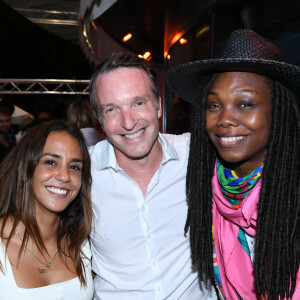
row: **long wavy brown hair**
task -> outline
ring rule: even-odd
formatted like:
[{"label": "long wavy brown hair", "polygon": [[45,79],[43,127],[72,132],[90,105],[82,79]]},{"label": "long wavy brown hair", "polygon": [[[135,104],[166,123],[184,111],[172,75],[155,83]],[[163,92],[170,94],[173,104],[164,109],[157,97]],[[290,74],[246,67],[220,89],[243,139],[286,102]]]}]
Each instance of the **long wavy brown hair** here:
[{"label": "long wavy brown hair", "polygon": [[[47,251],[41,237],[35,215],[34,200],[32,185],[33,176],[48,136],[52,132],[61,131],[66,132],[78,140],[81,150],[83,159],[82,178],[82,183],[79,193],[69,206],[61,213],[61,223],[58,230],[57,240],[59,256],[67,267],[66,258],[67,255],[71,257],[74,263],[77,274],[82,285],[86,287],[86,277],[83,259],[84,255],[81,249],[83,243],[88,237],[90,231],[92,219],[92,209],[90,193],[91,185],[90,164],[90,159],[84,138],[79,129],[65,122],[56,120],[47,122],[30,129],[4,160],[1,165],[0,172],[0,216],[3,220],[0,232],[0,237],[3,237],[5,226],[8,219],[13,217],[13,224],[11,232],[7,238],[6,247],[7,248],[17,225],[21,221],[25,226],[25,230],[22,244],[19,254],[19,258],[25,249],[30,237],[36,244],[38,249]],[[3,269],[0,262],[0,268],[3,273]]]}]

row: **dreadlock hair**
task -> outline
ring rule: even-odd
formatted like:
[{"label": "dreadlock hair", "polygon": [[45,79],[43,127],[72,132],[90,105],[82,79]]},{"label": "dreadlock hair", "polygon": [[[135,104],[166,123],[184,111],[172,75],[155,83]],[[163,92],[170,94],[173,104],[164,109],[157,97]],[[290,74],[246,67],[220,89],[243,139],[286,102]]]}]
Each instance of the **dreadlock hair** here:
[{"label": "dreadlock hair", "polygon": [[268,146],[264,169],[262,175],[262,184],[258,206],[258,213],[256,237],[254,269],[255,273],[256,283],[259,294],[263,293],[268,294],[269,299],[278,299],[279,294],[281,298],[291,298],[295,290],[296,280],[296,276],[299,268],[300,250],[299,252],[300,228],[299,175],[299,110],[296,95],[278,82],[274,81],[273,86],[272,111],[272,121]]},{"label": "dreadlock hair", "polygon": [[[262,182],[258,207],[258,214],[256,234],[254,269],[257,290],[259,295],[268,295],[268,299],[291,298],[295,290],[297,273],[299,269],[300,252],[299,248],[300,234],[299,168],[299,108],[297,104],[298,96],[279,82],[266,79],[271,83],[272,107],[272,120],[263,173],[261,178]],[[190,230],[190,237],[193,262],[197,262],[200,281],[209,278],[213,283],[214,279],[213,268],[212,221],[212,180],[215,162],[217,154],[206,133],[206,107],[207,95],[217,75],[209,76],[205,90],[199,93],[199,104],[195,105],[191,133],[191,143],[186,185],[189,208],[185,231]]]},{"label": "dreadlock hair", "polygon": [[213,258],[212,223],[212,181],[214,165],[216,157],[215,151],[206,133],[206,101],[207,95],[212,86],[215,79],[216,75],[207,78],[207,83],[202,86],[206,87],[198,92],[199,104],[194,106],[192,118],[190,150],[187,172],[186,186],[188,206],[188,214],[184,232],[190,231],[190,239],[192,255],[192,261],[198,264],[199,278],[202,281],[207,282],[207,279],[214,283],[213,264]]}]

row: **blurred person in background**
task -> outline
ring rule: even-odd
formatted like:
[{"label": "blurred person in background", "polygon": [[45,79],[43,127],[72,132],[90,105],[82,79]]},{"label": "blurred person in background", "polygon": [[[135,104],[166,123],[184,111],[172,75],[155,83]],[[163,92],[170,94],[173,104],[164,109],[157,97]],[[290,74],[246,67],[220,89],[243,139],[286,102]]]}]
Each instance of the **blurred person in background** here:
[{"label": "blurred person in background", "polygon": [[76,126],[80,129],[84,136],[88,147],[96,144],[104,139],[104,135],[103,137],[96,128],[96,119],[94,114],[91,110],[89,106],[83,101],[78,100],[74,102],[68,107],[67,112],[67,118],[69,123]]},{"label": "blurred person in background", "polygon": [[34,110],[35,108],[35,119],[36,121],[41,123],[46,121],[50,121],[51,120],[56,119],[56,108],[54,103],[53,102],[53,101],[46,99],[40,99],[35,105]]},{"label": "blurred person in background", "polygon": [[16,142],[15,134],[12,126],[11,119],[12,112],[9,108],[5,106],[0,104],[0,163],[14,146],[15,146]]}]

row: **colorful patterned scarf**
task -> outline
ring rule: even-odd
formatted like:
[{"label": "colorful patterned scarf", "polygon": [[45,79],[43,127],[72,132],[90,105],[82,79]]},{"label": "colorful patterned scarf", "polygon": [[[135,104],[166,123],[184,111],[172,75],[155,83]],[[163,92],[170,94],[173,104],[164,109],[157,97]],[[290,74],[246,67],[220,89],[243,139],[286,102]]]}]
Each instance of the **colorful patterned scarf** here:
[{"label": "colorful patterned scarf", "polygon": [[[225,197],[230,203],[234,209],[239,209],[242,202],[252,189],[261,177],[262,172],[264,164],[263,163],[255,170],[250,174],[244,177],[240,178],[237,176],[233,170],[227,169],[217,160],[217,171],[218,181],[222,192]],[[218,264],[214,246],[214,271],[216,282],[222,294],[225,300]],[[240,226],[239,228],[238,239],[243,248],[250,258],[250,253],[246,237],[245,232]],[[238,295],[241,300],[242,298]]]}]

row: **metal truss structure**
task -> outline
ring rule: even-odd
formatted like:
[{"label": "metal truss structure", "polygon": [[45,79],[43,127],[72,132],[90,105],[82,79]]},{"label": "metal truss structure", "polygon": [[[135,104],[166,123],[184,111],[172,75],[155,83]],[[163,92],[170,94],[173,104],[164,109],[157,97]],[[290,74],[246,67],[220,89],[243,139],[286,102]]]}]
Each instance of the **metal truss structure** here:
[{"label": "metal truss structure", "polygon": [[47,79],[0,79],[0,94],[17,94],[21,95],[32,94],[49,94],[72,95],[89,95],[89,80],[69,80]]}]

